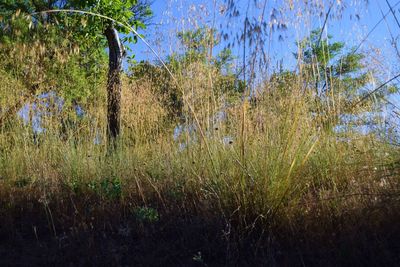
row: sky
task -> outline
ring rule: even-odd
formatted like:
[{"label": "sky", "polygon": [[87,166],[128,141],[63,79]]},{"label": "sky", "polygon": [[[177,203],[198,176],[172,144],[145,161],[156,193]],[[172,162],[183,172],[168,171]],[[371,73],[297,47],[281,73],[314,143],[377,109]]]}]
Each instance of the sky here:
[{"label": "sky", "polygon": [[[399,72],[399,60],[390,44],[391,36],[398,37],[400,33],[400,25],[391,13],[377,27],[376,25],[389,10],[388,1],[391,6],[395,6],[393,11],[400,19],[400,0],[369,0],[369,4],[365,5],[364,0],[333,0],[337,2],[346,2],[346,7],[342,13],[339,9],[334,9],[331,13],[334,17],[329,19],[325,28],[325,33],[334,36],[335,41],[343,41],[349,48],[359,45],[366,37],[371,32],[367,39],[363,42],[359,52],[375,51],[369,60],[379,67],[377,71],[381,71],[383,79],[389,79]],[[230,21],[224,13],[224,0],[210,0],[206,1],[194,0],[187,1],[181,0],[155,0],[152,6],[154,17],[147,30],[141,32],[156,52],[163,58],[180,49],[180,45],[176,38],[177,32],[195,28],[204,25],[213,26],[220,31],[229,32],[233,35],[241,32],[244,18],[243,14]],[[274,17],[275,12],[284,6],[283,0],[267,0],[266,17],[269,22],[284,21],[287,25],[287,31],[277,31],[272,33],[268,51],[271,58],[271,66],[276,62],[283,62],[284,67],[293,70],[296,66],[296,61],[293,54],[296,50],[296,41],[307,36],[311,30],[322,27],[329,4],[322,8],[323,12],[319,15],[305,14],[303,9],[281,9],[281,14]],[[142,42],[137,43],[131,47],[138,61],[145,60],[154,62],[156,58]],[[41,126],[41,118],[42,114],[40,110],[36,110],[32,123],[35,132],[39,133],[44,130]],[[30,104],[26,104],[19,112],[19,116],[27,123]],[[63,105],[63,101],[51,92],[38,97],[39,99],[56,98],[60,109]],[[234,48],[233,52],[237,57],[238,65],[243,55],[243,46],[239,45]],[[221,43],[213,53],[217,53],[233,41],[230,39]],[[259,19],[260,9],[254,8],[249,10],[249,15]],[[238,0],[240,11],[246,10],[247,0]],[[396,105],[400,106],[400,97],[396,96],[391,99]],[[80,107],[75,107],[77,115],[83,114]],[[329,1],[313,0],[325,4]],[[36,106],[31,106],[34,111]],[[336,17],[340,14],[341,18]]]},{"label": "sky", "polygon": [[[155,0],[152,6],[154,17],[150,26],[143,33],[146,39],[159,54],[164,58],[179,48],[179,44],[175,38],[176,32],[202,25],[214,26],[221,31],[231,30],[236,33],[241,32],[247,0],[236,0],[243,15],[236,19],[229,21],[229,26],[227,17],[219,12],[224,6],[226,0],[216,0],[216,12],[214,21],[214,5],[213,0]],[[389,9],[386,0],[370,0],[368,5],[364,4],[364,0],[334,0],[346,6],[342,15],[342,19],[330,18],[326,26],[326,33],[333,35],[335,40],[346,42],[347,47],[357,46],[382,17]],[[294,12],[287,12],[282,19],[288,22],[288,27],[286,31],[273,33],[270,49],[271,62],[282,60],[287,63],[288,67],[293,66],[294,59],[292,54],[296,51],[295,41],[301,38],[305,37],[310,30],[321,27],[325,18],[325,14],[309,16],[303,14],[301,18]],[[384,19],[364,43],[361,49],[380,48],[385,51],[385,55],[389,60],[393,59],[393,50],[390,46],[391,34],[398,37],[400,29],[391,13]],[[140,42],[132,47],[138,61],[143,60],[153,61],[156,57],[151,54],[144,44]],[[273,8],[278,9],[284,6],[283,0],[269,0],[266,9],[266,17],[270,20]],[[400,17],[400,0],[388,0],[391,6],[397,5],[394,11]],[[257,18],[261,11],[251,7],[249,14]],[[241,59],[243,47],[237,47],[233,52]],[[325,6],[323,11],[327,12],[330,1],[314,0],[314,2],[322,2]],[[228,44],[223,42],[216,50],[216,53]],[[278,40],[279,35],[284,37],[282,42]],[[332,10],[331,14],[336,12]]]},{"label": "sky", "polygon": [[[359,51],[368,54],[366,63],[368,67],[374,66],[374,71],[381,82],[388,80],[400,72],[400,56],[396,54],[391,42],[395,38],[400,36],[400,25],[390,11],[389,5],[393,7],[393,11],[400,20],[400,0],[308,0],[308,3],[316,3],[321,5],[317,9],[319,14],[305,12],[304,0],[257,0],[259,8],[266,1],[265,20],[270,23],[285,22],[287,26],[286,31],[275,31],[270,34],[270,40],[265,46],[269,56],[269,62],[268,67],[269,73],[276,71],[282,66],[284,69],[295,70],[297,65],[296,59],[293,55],[296,51],[296,42],[309,35],[310,31],[317,28],[322,28],[331,3],[335,2],[325,27],[325,35],[333,35],[333,41],[344,42],[348,50],[361,44]],[[176,37],[177,32],[205,25],[214,27],[221,32],[230,32],[230,36],[243,32],[243,22],[249,1],[254,2],[254,0],[235,0],[242,15],[234,19],[229,19],[224,12],[226,0],[154,0],[152,7],[155,16],[147,29],[141,32],[152,47],[163,59],[182,48]],[[140,41],[132,47],[138,61],[144,60],[154,62],[158,58]],[[231,50],[236,57],[236,65],[238,70],[243,64],[243,45],[237,45]],[[262,10],[251,5],[248,11],[249,17],[259,20]],[[213,50],[215,55],[233,41],[231,37],[228,41],[222,41],[220,45]],[[400,108],[400,95],[395,95],[390,100]],[[293,9],[288,8],[290,2],[294,3]],[[393,81],[400,86],[400,79]],[[400,38],[395,40],[400,47]],[[370,84],[371,91],[376,84]],[[381,20],[387,12],[386,18]]]}]

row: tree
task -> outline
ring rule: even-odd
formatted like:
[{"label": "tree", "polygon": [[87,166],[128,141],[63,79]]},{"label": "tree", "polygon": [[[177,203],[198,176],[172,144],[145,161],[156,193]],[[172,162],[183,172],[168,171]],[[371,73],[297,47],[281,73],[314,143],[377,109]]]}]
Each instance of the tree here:
[{"label": "tree", "polygon": [[[220,40],[217,37],[216,30],[206,27],[202,27],[197,29],[177,33],[177,38],[180,42],[183,48],[180,53],[177,52],[167,56],[166,63],[168,67],[178,78],[181,77],[183,85],[187,80],[193,80],[193,72],[197,76],[206,73],[205,77],[211,77],[212,83],[203,79],[205,86],[197,86],[196,94],[202,94],[198,91],[202,88],[212,89],[213,93],[220,96],[223,95],[227,98],[232,99],[239,99],[243,92],[245,87],[244,82],[238,79],[236,74],[233,69],[233,62],[234,58],[230,49],[223,49],[216,55],[212,55],[212,48],[219,44]],[[170,119],[174,120],[181,118],[183,114],[184,104],[182,90],[170,76],[167,70],[160,64],[153,65],[148,62],[141,62],[131,66],[130,73],[133,80],[138,80],[150,82],[156,95],[160,95],[161,100],[169,112]]]},{"label": "tree", "polygon": [[[114,140],[120,133],[120,119],[121,85],[122,60],[124,55],[124,47],[119,36],[119,32],[127,34],[129,33],[127,29],[111,22],[94,16],[84,17],[76,14],[58,13],[46,13],[46,11],[54,9],[66,9],[88,11],[104,15],[113,18],[114,20],[133,25],[134,29],[145,28],[144,22],[152,15],[148,2],[145,0],[95,0],[79,1],[75,0],[67,1],[46,0],[30,1],[25,1],[19,0],[15,1],[5,0],[0,0],[0,15],[9,20],[14,13],[37,14],[30,19],[29,24],[38,27],[43,27],[49,24],[57,28],[59,34],[72,33],[70,38],[85,51],[96,50],[94,51],[104,50],[105,46],[109,48],[109,67],[107,87],[108,96],[107,105],[107,124],[108,136],[110,140]],[[125,42],[136,43],[137,37],[124,39]],[[0,26],[4,30],[8,27],[3,22]],[[107,44],[103,41],[107,39]]]},{"label": "tree", "polygon": [[361,108],[355,108],[355,105],[368,94],[366,88],[370,82],[370,78],[373,73],[367,70],[363,63],[365,56],[361,53],[354,52],[354,49],[346,50],[344,43],[333,41],[330,35],[323,37],[323,33],[319,29],[311,32],[310,36],[297,43],[299,53],[294,54],[299,61],[301,68],[301,75],[306,78],[304,80],[305,89],[314,92],[315,106],[313,111],[321,122],[330,129],[338,124],[347,116],[357,116],[365,112],[371,113],[374,105],[397,90],[397,88],[390,86],[385,86],[376,94],[374,99],[370,98],[365,99]]}]

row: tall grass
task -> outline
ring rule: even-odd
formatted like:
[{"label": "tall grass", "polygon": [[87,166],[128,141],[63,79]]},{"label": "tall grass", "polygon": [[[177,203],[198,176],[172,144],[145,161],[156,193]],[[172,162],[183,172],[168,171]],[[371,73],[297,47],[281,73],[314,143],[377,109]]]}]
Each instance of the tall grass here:
[{"label": "tall grass", "polygon": [[[121,183],[122,196],[135,194],[144,201],[155,193],[162,204],[170,193],[180,188],[182,194],[189,194],[195,202],[211,201],[225,214],[236,212],[245,223],[252,223],[245,218],[270,218],[294,205],[300,208],[305,202],[356,194],[368,194],[390,188],[379,184],[392,182],[388,167],[396,161],[396,149],[384,144],[373,135],[363,134],[351,131],[339,134],[320,129],[309,111],[314,102],[312,98],[303,92],[294,84],[287,85],[291,93],[282,95],[278,92],[262,95],[255,104],[239,101],[230,105],[225,111],[225,119],[213,123],[212,118],[224,104],[222,98],[210,97],[213,91],[206,77],[197,79],[187,80],[187,99],[196,107],[206,139],[202,139],[198,131],[182,132],[179,141],[173,138],[174,125],[167,123],[167,112],[160,101],[145,84],[131,84],[126,82],[123,91],[123,131],[118,148],[112,155],[108,155],[105,143],[105,117],[104,104],[88,106],[86,118],[75,120],[67,130],[62,130],[59,115],[42,119],[45,132],[34,138],[31,125],[24,126],[22,121],[14,114],[2,128],[0,141],[2,150],[0,174],[3,183],[12,187],[25,180],[24,188],[28,191],[57,197],[57,192],[66,188],[73,190],[87,186],[93,181],[100,182],[105,179],[118,179]],[[2,79],[8,83],[2,85],[5,95],[9,88],[15,87],[18,81]],[[193,123],[188,113],[187,124]],[[389,178],[382,178],[384,173],[389,173]],[[208,142],[209,152],[205,146],[204,142]]]},{"label": "tall grass", "polygon": [[[106,145],[106,115],[104,84],[96,81],[98,95],[85,104],[85,117],[77,118],[71,110],[58,115],[43,117],[42,125],[46,131],[35,136],[31,124],[25,125],[17,115],[21,103],[33,103],[35,97],[24,97],[29,90],[21,80],[0,70],[0,117],[6,117],[0,127],[0,195],[2,203],[7,203],[10,210],[30,202],[44,206],[52,234],[57,236],[69,217],[79,217],[69,213],[71,205],[80,214],[80,220],[94,220],[101,225],[106,214],[137,214],[139,208],[154,209],[164,217],[180,214],[193,214],[209,220],[219,219],[226,227],[224,234],[229,239],[229,229],[234,228],[240,238],[247,235],[265,233],[271,229],[321,236],[323,231],[335,229],[334,221],[348,215],[339,231],[351,229],[352,215],[370,226],[385,220],[385,216],[396,210],[399,202],[398,149],[377,136],[358,132],[352,127],[345,127],[342,132],[323,128],[312,112],[316,97],[303,89],[306,77],[299,76],[298,80],[285,82],[283,91],[267,79],[258,87],[257,102],[245,97],[237,97],[232,100],[213,84],[219,74],[207,63],[195,62],[179,69],[173,74],[183,90],[184,103],[182,120],[170,120],[170,110],[164,105],[166,96],[155,88],[154,83],[142,79],[134,80],[124,77],[122,112],[122,132],[115,150],[110,154]],[[173,137],[177,123],[193,130],[182,132],[178,138]],[[224,113],[223,119],[215,119],[220,112]],[[75,219],[72,225],[79,225],[79,219]],[[327,120],[333,114],[325,114]],[[7,213],[7,206],[1,211]]]}]

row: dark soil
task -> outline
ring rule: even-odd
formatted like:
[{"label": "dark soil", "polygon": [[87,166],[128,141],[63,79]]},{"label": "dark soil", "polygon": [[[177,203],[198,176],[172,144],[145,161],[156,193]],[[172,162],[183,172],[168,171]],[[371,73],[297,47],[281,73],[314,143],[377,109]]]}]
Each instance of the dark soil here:
[{"label": "dark soil", "polygon": [[400,209],[379,206],[365,210],[357,210],[339,215],[324,215],[316,210],[310,215],[287,219],[283,216],[247,227],[233,219],[229,221],[211,213],[184,210],[164,211],[160,208],[159,218],[154,222],[139,220],[128,210],[128,205],[117,202],[109,202],[105,203],[91,199],[52,202],[44,206],[43,201],[27,200],[21,201],[23,197],[19,200],[13,199],[13,206],[9,201],[0,203],[1,220],[0,227],[0,266],[400,266]]}]

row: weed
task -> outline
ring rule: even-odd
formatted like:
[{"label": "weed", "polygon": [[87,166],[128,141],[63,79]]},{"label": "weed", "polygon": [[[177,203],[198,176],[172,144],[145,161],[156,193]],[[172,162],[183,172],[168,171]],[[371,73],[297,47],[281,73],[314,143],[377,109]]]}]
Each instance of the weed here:
[{"label": "weed", "polygon": [[158,221],[159,219],[159,215],[156,209],[149,207],[138,207],[140,208],[136,208],[133,212],[137,220],[142,223],[154,223]]}]

